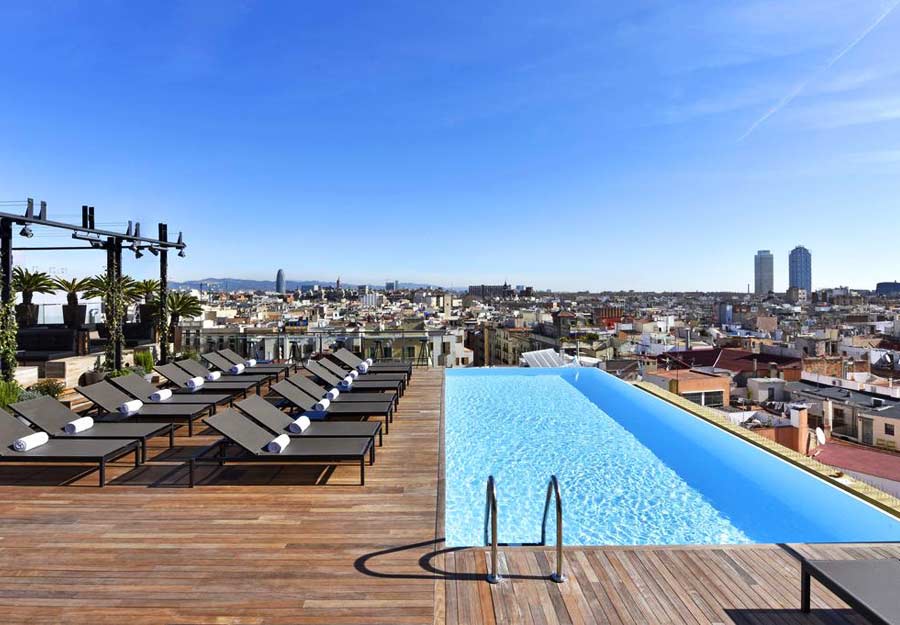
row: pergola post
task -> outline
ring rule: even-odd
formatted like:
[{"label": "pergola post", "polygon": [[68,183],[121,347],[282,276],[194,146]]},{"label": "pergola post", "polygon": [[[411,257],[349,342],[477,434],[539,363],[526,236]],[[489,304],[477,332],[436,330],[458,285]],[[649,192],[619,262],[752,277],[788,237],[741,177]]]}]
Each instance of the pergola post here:
[{"label": "pergola post", "polygon": [[[0,276],[0,306],[5,306],[9,303],[13,296],[12,291],[12,271],[13,265],[12,242],[12,220],[3,217],[0,221],[0,272],[2,272],[2,276]],[[0,360],[0,369],[5,364]],[[8,374],[10,372],[2,371],[3,374]],[[0,379],[8,377],[4,375]]]},{"label": "pergola post", "polygon": [[[168,347],[169,343],[168,328],[167,301],[168,290],[167,285],[167,271],[168,263],[166,247],[162,247],[159,254],[160,270],[159,312],[160,326],[160,361],[163,365],[168,362]],[[167,224],[163,223],[159,223],[159,227],[158,236],[159,240],[164,242],[168,241],[167,236]]]},{"label": "pergola post", "polygon": [[[123,357],[122,357],[124,333],[124,317],[126,313],[126,305],[124,299],[118,303],[122,312],[122,316],[117,321],[119,329],[115,346],[115,368],[117,371],[123,368]],[[117,292],[121,292],[122,274],[122,239],[117,237],[115,240],[114,250],[115,258],[115,272],[116,288]]]}]

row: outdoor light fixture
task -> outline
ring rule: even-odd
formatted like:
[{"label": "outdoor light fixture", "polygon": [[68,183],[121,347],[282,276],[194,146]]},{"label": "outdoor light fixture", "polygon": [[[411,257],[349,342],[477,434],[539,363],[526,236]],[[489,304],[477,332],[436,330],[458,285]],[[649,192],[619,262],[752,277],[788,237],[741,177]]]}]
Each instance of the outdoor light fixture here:
[{"label": "outdoor light fixture", "polygon": [[147,248],[153,256],[158,256],[159,252],[159,248],[155,246],[152,245]]},{"label": "outdoor light fixture", "polygon": [[26,224],[20,231],[19,234],[27,238],[31,238],[33,237],[33,233],[29,225]]},{"label": "outdoor light fixture", "polygon": [[136,259],[140,259],[143,255],[140,248],[135,248],[134,250],[134,254]]},{"label": "outdoor light fixture", "polygon": [[129,220],[128,223],[127,229],[125,234],[127,237],[131,237],[133,233],[133,229],[132,221]]},{"label": "outdoor light fixture", "polygon": [[178,254],[179,257],[181,258],[185,258],[186,256],[184,249],[181,249]]},{"label": "outdoor light fixture", "polygon": [[46,221],[47,217],[47,201],[41,201],[40,206],[40,212],[38,218],[39,220]]}]

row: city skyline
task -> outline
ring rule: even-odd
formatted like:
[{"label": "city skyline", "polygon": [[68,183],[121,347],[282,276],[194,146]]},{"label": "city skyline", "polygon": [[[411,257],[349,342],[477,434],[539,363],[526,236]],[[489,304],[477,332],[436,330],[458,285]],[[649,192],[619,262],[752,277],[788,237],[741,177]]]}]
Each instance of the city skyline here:
[{"label": "city skyline", "polygon": [[[781,260],[799,237],[816,244],[815,288],[841,284],[874,287],[900,259],[892,234],[900,224],[895,190],[900,161],[900,13],[879,0],[802,2],[780,7],[760,0],[736,5],[716,3],[621,5],[575,4],[564,10],[538,3],[493,8],[464,2],[441,7],[407,3],[397,10],[220,3],[100,5],[60,4],[52,13],[7,5],[0,9],[0,48],[7,91],[23,95],[1,103],[0,200],[45,199],[53,216],[76,215],[84,202],[97,207],[98,220],[124,230],[128,220],[163,219],[190,239],[188,263],[171,263],[173,280],[230,274],[270,279],[271,267],[287,267],[292,273],[378,284],[402,268],[410,282],[449,284],[523,282],[566,289],[741,290],[754,278],[746,259],[760,248],[772,249]],[[880,225],[866,231],[867,249],[879,250],[878,263],[859,264],[841,232],[862,206]],[[92,275],[102,270],[102,259],[70,254],[64,262],[72,275]],[[21,252],[15,260],[29,265],[56,266],[60,260],[39,252]],[[140,278],[153,277],[154,267],[126,257],[126,272]],[[339,238],[352,239],[347,255],[333,252]],[[782,292],[789,285],[779,266],[773,288]],[[222,249],[256,252],[221,255]]]}]

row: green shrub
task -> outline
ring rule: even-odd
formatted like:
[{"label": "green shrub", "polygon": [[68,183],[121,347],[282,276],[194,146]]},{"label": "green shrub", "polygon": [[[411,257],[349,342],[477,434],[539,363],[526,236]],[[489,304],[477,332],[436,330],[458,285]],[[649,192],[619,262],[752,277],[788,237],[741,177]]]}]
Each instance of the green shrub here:
[{"label": "green shrub", "polygon": [[106,377],[109,378],[115,378],[125,376],[134,373],[133,369],[126,368],[122,368],[124,369],[112,370],[108,371]]},{"label": "green shrub", "polygon": [[44,396],[43,394],[33,390],[29,389],[25,390],[22,390],[17,400],[18,402],[22,402]]},{"label": "green shrub", "polygon": [[0,408],[7,408],[9,405],[18,401],[23,390],[17,381],[13,380],[14,381],[0,381]]},{"label": "green shrub", "polygon": [[134,352],[134,363],[135,367],[141,367],[146,372],[152,371],[155,364],[153,354],[148,350],[143,351]]},{"label": "green shrub", "polygon": [[143,377],[149,372],[142,366],[136,365],[128,368],[128,372]]},{"label": "green shrub", "polygon": [[65,385],[61,382],[59,380],[47,378],[39,381],[31,386],[28,390],[39,395],[46,395],[55,398],[59,398],[59,397],[65,389]]}]

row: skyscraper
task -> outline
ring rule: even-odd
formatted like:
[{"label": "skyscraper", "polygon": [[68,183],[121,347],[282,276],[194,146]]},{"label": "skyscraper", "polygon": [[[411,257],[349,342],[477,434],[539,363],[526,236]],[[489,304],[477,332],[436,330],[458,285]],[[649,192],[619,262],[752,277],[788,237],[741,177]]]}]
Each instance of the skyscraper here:
[{"label": "skyscraper", "polygon": [[774,263],[773,256],[769,250],[759,250],[755,257],[755,294],[760,295],[765,295],[774,290]]},{"label": "skyscraper", "polygon": [[278,269],[276,274],[275,285],[275,291],[283,295],[286,291],[285,286],[285,277],[283,269]]},{"label": "skyscraper", "polygon": [[802,246],[797,246],[790,252],[789,259],[789,287],[804,289],[811,294],[811,254],[808,249]]}]

